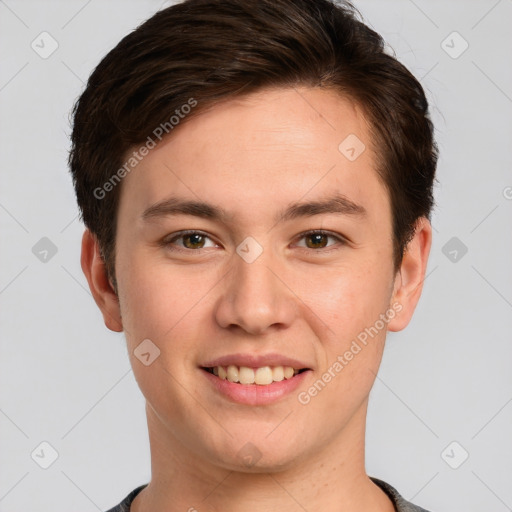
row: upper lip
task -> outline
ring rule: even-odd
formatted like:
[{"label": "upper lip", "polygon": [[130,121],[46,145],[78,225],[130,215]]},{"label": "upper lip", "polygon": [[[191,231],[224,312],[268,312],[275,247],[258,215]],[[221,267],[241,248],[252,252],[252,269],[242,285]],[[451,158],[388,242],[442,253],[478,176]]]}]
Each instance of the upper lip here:
[{"label": "upper lip", "polygon": [[226,367],[230,365],[257,368],[267,366],[275,367],[278,366],[288,366],[297,369],[311,369],[308,364],[293,358],[278,354],[272,353],[260,355],[239,353],[227,355],[210,360],[201,365],[201,367],[210,368],[220,366]]}]

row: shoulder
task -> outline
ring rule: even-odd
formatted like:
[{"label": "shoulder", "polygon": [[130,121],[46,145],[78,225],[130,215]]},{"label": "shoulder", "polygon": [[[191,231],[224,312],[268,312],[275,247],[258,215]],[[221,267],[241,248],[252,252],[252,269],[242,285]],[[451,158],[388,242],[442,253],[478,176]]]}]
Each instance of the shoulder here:
[{"label": "shoulder", "polygon": [[[404,499],[396,489],[389,484],[377,478],[370,477],[373,482],[377,485],[389,496],[395,507],[397,512],[430,512],[425,509],[411,503]],[[105,512],[130,512],[130,508],[131,504],[140,491],[148,485],[144,484],[133,490],[117,505]]]},{"label": "shoulder", "polygon": [[388,495],[395,506],[396,512],[430,512],[425,509],[411,503],[403,498],[397,490],[389,484],[381,480],[376,478],[370,477],[373,482],[377,485]]},{"label": "shoulder", "polygon": [[130,512],[131,504],[140,491],[145,488],[149,484],[145,484],[138,487],[129,493],[119,504],[112,508],[105,512]]}]

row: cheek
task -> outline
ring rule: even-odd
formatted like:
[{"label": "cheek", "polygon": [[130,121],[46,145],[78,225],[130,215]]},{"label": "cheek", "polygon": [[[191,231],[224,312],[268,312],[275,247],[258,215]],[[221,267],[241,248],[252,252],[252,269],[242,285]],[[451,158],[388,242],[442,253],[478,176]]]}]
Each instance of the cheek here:
[{"label": "cheek", "polygon": [[[181,408],[187,401],[187,391],[193,393],[192,389],[183,390],[177,383],[188,379],[192,361],[196,353],[198,340],[204,339],[205,325],[205,308],[208,308],[207,295],[213,284],[206,280],[204,276],[177,267],[173,269],[167,264],[158,263],[147,256],[133,259],[129,267],[119,267],[119,274],[121,311],[130,360],[135,377],[144,396],[158,411],[170,411],[182,416]],[[147,366],[137,357],[137,353],[143,353],[138,348],[146,338],[159,348],[158,356]],[[144,352],[150,352],[152,358],[155,349],[150,344],[148,349],[144,348]],[[170,401],[169,390],[173,390],[174,402]]]},{"label": "cheek", "polygon": [[185,268],[177,266],[171,268],[168,263],[160,263],[149,257],[141,257],[136,259],[125,269],[121,267],[119,276],[121,309],[127,339],[132,338],[132,344],[140,337],[154,339],[162,344],[166,338],[172,337],[177,331],[182,332],[185,327],[195,325],[198,315],[204,306],[203,300],[212,286],[206,276],[198,272],[192,272]]},{"label": "cheek", "polygon": [[389,303],[391,275],[387,275],[384,270],[374,263],[367,263],[361,262],[357,265],[349,265],[316,272],[305,273],[301,281],[297,280],[297,285],[301,287],[298,296],[303,297],[306,303],[323,322],[329,326],[328,342],[337,348],[357,335],[361,331],[375,323],[381,313],[386,311]]},{"label": "cheek", "polygon": [[309,301],[314,311],[329,327],[319,339],[319,351],[321,355],[317,378],[301,395],[301,404],[308,403],[319,417],[327,410],[331,410],[336,426],[351,417],[355,410],[363,403],[371,389],[381,361],[387,329],[387,325],[380,317],[389,310],[389,283],[379,266],[373,264],[373,268],[364,266],[364,270],[341,269],[322,281],[329,293],[322,291],[318,277],[309,281]]}]

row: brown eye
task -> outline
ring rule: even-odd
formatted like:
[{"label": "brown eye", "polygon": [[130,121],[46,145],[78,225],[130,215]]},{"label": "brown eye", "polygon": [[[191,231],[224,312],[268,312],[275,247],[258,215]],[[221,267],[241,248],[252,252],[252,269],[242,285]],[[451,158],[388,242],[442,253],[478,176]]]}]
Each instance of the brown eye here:
[{"label": "brown eye", "polygon": [[[303,233],[298,237],[300,241],[298,246],[302,248],[308,249],[319,250],[316,252],[327,252],[333,249],[337,249],[347,244],[346,239],[342,236],[334,233],[318,230]],[[325,251],[320,251],[321,249],[325,249]],[[334,243],[328,240],[334,241]]]},{"label": "brown eye", "polygon": [[202,232],[194,231],[183,231],[185,232],[176,233],[171,237],[167,237],[162,240],[161,245],[172,251],[196,251],[198,252],[204,249],[215,247],[216,243],[208,236]]},{"label": "brown eye", "polygon": [[191,249],[203,248],[204,242],[205,237],[199,233],[195,233],[193,234],[181,235],[183,236],[179,237],[183,239],[183,244],[186,248]]},{"label": "brown eye", "polygon": [[305,236],[305,239],[310,241],[312,243],[308,244],[306,241],[307,248],[313,248],[313,249],[326,247],[328,242],[328,235],[321,233],[314,233]]}]

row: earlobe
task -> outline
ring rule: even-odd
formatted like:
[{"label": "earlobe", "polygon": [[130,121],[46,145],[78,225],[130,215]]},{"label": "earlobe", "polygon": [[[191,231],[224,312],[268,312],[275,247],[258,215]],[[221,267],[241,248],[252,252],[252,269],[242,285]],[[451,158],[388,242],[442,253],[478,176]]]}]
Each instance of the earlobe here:
[{"label": "earlobe", "polygon": [[432,241],[432,229],[428,219],[421,217],[417,222],[414,236],[407,246],[399,271],[396,275],[394,289],[391,301],[391,305],[396,304],[400,304],[401,308],[399,312],[388,324],[388,331],[399,331],[405,328],[411,320],[415,309],[421,295]]},{"label": "earlobe", "polygon": [[106,327],[112,331],[119,332],[123,331],[119,301],[112,285],[108,278],[105,263],[101,256],[98,241],[88,228],[83,235],[81,253],[81,263],[82,269],[87,279],[91,292],[95,301],[102,313]]}]

